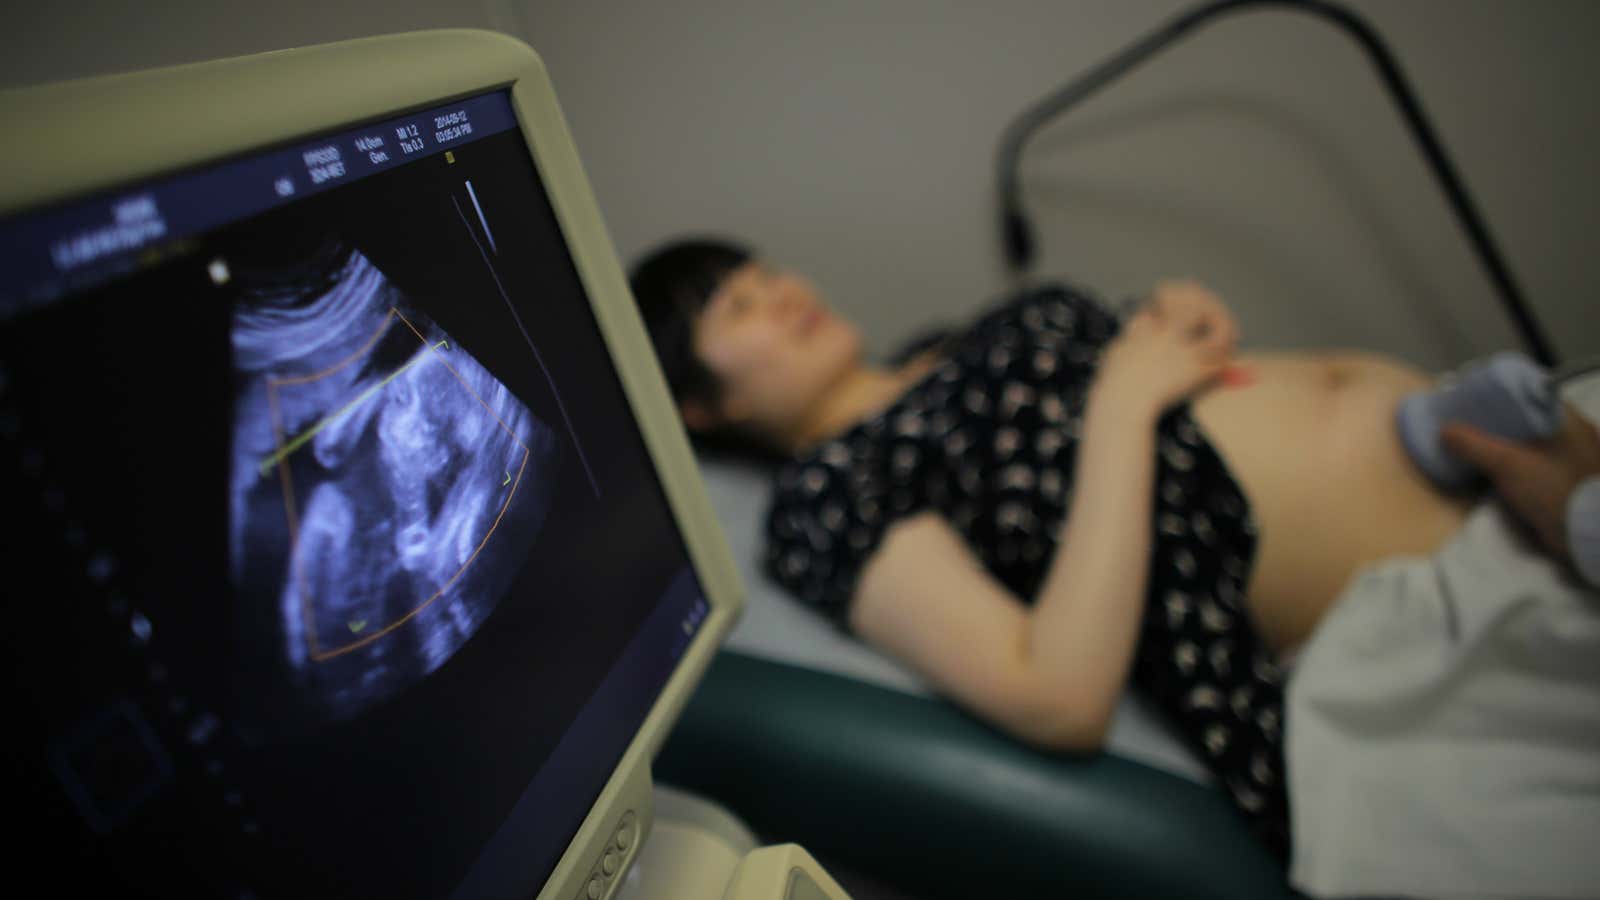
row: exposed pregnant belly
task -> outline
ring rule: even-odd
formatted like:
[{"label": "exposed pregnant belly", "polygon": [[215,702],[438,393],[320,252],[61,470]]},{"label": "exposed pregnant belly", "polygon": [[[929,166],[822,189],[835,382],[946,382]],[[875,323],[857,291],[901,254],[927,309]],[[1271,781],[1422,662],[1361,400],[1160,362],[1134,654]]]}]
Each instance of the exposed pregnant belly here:
[{"label": "exposed pregnant belly", "polygon": [[1429,553],[1462,525],[1468,504],[1436,493],[1410,463],[1394,432],[1393,414],[1401,395],[1428,382],[1420,372],[1383,357],[1361,354],[1247,354],[1240,361],[1253,368],[1257,381],[1248,387],[1213,391],[1193,402],[1193,413],[1229,466],[1249,500],[1260,531],[1258,552],[1247,590],[1250,607],[1265,638],[1280,654],[1301,644],[1359,566],[1389,556]]}]

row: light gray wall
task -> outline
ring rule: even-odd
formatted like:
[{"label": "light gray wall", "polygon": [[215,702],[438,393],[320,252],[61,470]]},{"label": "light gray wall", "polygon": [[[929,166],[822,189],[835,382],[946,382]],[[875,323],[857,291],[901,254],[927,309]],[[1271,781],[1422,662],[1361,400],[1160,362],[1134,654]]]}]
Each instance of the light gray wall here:
[{"label": "light gray wall", "polygon": [[523,36],[516,0],[257,0],[47,0],[43,2],[8,2],[0,21],[0,88],[185,63],[395,32],[448,27],[489,28]]},{"label": "light gray wall", "polygon": [[[1174,0],[997,0],[985,4],[909,0],[845,2],[550,0],[448,0],[121,3],[14,4],[5,15],[0,84],[12,85],[426,27],[485,26],[524,36],[546,59],[617,246],[626,259],[661,239],[690,229],[740,235],[815,278],[839,308],[861,321],[875,350],[887,348],[921,322],[963,317],[1005,288],[993,225],[992,154],[1000,129],[1022,106],[1188,5]],[[1045,250],[1040,271],[1120,299],[1164,275],[1193,274],[1219,287],[1238,309],[1252,345],[1348,345],[1385,349],[1438,368],[1510,343],[1513,334],[1360,53],[1327,26],[1290,12],[1257,12],[1222,21],[1153,61],[1038,139],[1024,160],[1025,196]],[[1535,307],[1565,354],[1600,353],[1595,235],[1600,229],[1593,160],[1600,158],[1599,2],[1356,1],[1398,53]]]},{"label": "light gray wall", "polygon": [[[524,0],[522,18],[550,69],[619,249],[625,257],[684,229],[745,236],[779,260],[810,273],[882,350],[909,332],[911,321],[960,317],[1005,287],[993,221],[992,157],[1000,129],[1026,104],[1190,4],[1166,0],[1131,2],[772,2]],[[1363,57],[1341,34],[1301,14],[1267,10],[1223,20],[1157,58],[1042,136],[1025,157],[1025,195],[1045,250],[1041,270],[1119,299],[1166,275],[1195,275],[1219,287],[1240,311],[1249,344],[1284,346],[1349,345],[1389,350],[1436,368],[1506,345],[1513,339],[1483,277]],[[1600,352],[1596,254],[1600,87],[1600,3],[1430,1],[1352,3],[1387,37],[1449,146],[1534,306],[1566,354]]]}]

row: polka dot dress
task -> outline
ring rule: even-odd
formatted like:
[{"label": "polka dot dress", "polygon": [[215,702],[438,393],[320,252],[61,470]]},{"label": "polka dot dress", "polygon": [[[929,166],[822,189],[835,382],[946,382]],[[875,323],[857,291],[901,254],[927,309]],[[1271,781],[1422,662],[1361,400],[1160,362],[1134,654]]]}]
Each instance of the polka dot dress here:
[{"label": "polka dot dress", "polygon": [[[1101,350],[1118,328],[1113,315],[1083,295],[1060,286],[1029,291],[985,315],[948,347],[942,363],[891,407],[787,464],[779,473],[767,524],[766,568],[783,586],[842,623],[860,571],[893,521],[923,510],[936,510],[952,523],[987,569],[1019,597],[1031,603],[1051,561],[1072,495],[1074,467],[1088,388]],[[1153,535],[1145,613],[1133,668],[1133,683],[1175,722],[1268,846],[1283,858],[1289,846],[1283,760],[1281,673],[1245,613],[1242,591],[1255,552],[1256,532],[1244,496],[1188,412],[1182,406],[1165,415],[1158,426]]]}]

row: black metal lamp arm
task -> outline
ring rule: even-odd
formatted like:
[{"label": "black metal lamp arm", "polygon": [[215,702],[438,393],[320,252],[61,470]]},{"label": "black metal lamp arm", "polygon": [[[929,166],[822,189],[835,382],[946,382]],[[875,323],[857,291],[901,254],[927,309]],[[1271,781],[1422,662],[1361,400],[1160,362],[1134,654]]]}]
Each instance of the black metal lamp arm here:
[{"label": "black metal lamp arm", "polygon": [[1249,8],[1273,6],[1314,14],[1335,24],[1362,46],[1383,80],[1389,96],[1408,126],[1411,135],[1427,162],[1529,352],[1545,367],[1557,364],[1557,355],[1531,312],[1468,193],[1394,58],[1373,28],[1350,9],[1320,0],[1220,0],[1186,11],[1024,111],[1003,133],[997,157],[1003,238],[1008,260],[1014,271],[1026,271],[1035,255],[1031,229],[1020,205],[1018,167],[1023,146],[1039,127],[1104,87],[1195,28],[1225,14]]}]

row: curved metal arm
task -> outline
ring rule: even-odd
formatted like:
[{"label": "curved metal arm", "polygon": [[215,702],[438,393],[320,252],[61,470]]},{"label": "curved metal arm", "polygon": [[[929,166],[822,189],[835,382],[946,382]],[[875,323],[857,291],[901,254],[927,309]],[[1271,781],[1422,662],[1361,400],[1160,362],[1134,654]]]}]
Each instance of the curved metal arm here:
[{"label": "curved metal arm", "polygon": [[1021,208],[1017,170],[1023,146],[1040,126],[1090,96],[1193,29],[1227,13],[1254,7],[1273,6],[1314,14],[1337,25],[1361,45],[1378,72],[1438,183],[1531,355],[1546,367],[1557,364],[1556,354],[1525,301],[1467,191],[1391,53],[1373,29],[1352,11],[1322,0],[1219,0],[1185,12],[1023,112],[1004,132],[997,157],[1003,238],[1009,263],[1014,271],[1024,271],[1031,264],[1034,253],[1031,229]]}]

